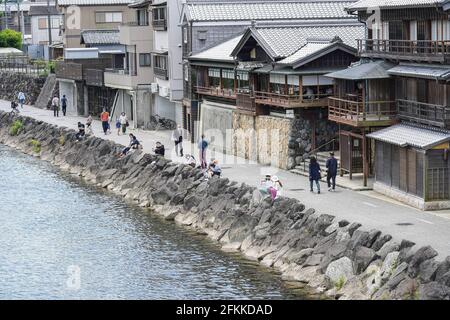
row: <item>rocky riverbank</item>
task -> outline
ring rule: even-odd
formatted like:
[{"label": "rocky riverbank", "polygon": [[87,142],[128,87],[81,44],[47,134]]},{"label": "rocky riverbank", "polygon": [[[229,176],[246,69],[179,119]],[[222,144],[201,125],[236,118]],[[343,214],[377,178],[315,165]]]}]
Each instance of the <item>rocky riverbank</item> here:
[{"label": "rocky riverbank", "polygon": [[46,76],[27,75],[27,74],[4,72],[0,72],[0,99],[11,101],[13,100],[17,101],[17,96],[20,91],[24,92],[26,97],[25,104],[29,104],[31,105],[35,103],[37,99],[46,80]]},{"label": "rocky riverbank", "polygon": [[195,229],[221,244],[224,250],[238,250],[248,258],[257,260],[264,265],[278,269],[285,279],[300,281],[332,298],[347,299],[450,299],[450,256],[442,261],[436,260],[437,252],[431,247],[415,248],[413,243],[406,240],[396,243],[391,236],[376,230],[365,230],[360,224],[338,219],[330,214],[318,214],[295,199],[281,198],[273,202],[269,199],[261,199],[260,193],[253,187],[224,179],[213,179],[205,182],[201,171],[141,152],[136,152],[120,160],[116,156],[124,146],[93,136],[82,142],[75,142],[75,132],[26,117],[14,116],[0,111],[0,143],[11,146],[50,162],[68,172],[79,175],[89,182],[110,190],[164,217]]}]

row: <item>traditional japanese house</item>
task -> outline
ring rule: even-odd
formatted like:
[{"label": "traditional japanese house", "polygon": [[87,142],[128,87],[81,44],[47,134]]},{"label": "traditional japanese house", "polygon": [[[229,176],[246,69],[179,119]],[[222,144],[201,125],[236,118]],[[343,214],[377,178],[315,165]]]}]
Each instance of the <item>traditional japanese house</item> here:
[{"label": "traditional japanese house", "polygon": [[[342,131],[340,136],[343,142],[348,135],[348,145],[341,143],[341,158],[348,159],[343,169],[355,172],[352,165],[361,154],[365,175],[367,176],[373,163],[375,178],[374,189],[394,197],[422,209],[435,209],[450,207],[450,163],[448,158],[450,130],[450,93],[449,89],[450,69],[450,23],[449,18],[450,6],[447,0],[383,0],[379,1],[363,0],[348,7],[349,12],[358,14],[359,19],[367,25],[366,38],[358,40],[358,49],[361,60],[359,69],[377,65],[381,78],[377,80],[360,75],[360,79],[351,79],[358,67],[329,75],[335,78],[338,89],[336,97],[330,99],[329,118],[342,125],[349,125],[353,128],[350,132]],[[354,136],[363,144],[362,150],[354,145]],[[382,126],[388,127],[377,131]]]}]

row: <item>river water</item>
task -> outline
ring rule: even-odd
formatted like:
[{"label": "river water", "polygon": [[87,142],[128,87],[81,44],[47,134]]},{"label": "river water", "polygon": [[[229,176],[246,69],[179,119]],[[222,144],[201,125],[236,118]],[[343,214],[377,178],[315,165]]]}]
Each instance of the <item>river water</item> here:
[{"label": "river water", "polygon": [[304,291],[293,284],[284,282],[270,270],[244,259],[237,254],[222,253],[216,244],[186,229],[151,215],[146,211],[128,204],[111,194],[85,184],[77,179],[61,173],[48,163],[0,145],[0,299],[301,299],[305,297]]}]

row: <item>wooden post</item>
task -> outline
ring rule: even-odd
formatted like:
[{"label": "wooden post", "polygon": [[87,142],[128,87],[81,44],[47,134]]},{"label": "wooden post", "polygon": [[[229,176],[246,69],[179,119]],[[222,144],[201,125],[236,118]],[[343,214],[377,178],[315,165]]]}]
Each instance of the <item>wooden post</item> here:
[{"label": "wooden post", "polygon": [[367,149],[367,143],[365,130],[363,128],[362,140],[363,148],[363,183],[364,187],[367,187],[368,179],[368,168]]},{"label": "wooden post", "polygon": [[348,135],[348,146],[349,164],[349,179],[352,180],[353,168],[353,153],[352,155],[353,147],[353,137],[350,135]]}]

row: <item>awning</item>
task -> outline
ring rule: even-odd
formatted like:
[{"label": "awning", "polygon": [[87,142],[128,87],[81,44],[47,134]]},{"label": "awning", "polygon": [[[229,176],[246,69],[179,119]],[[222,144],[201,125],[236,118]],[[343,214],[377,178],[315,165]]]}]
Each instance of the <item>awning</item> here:
[{"label": "awning", "polygon": [[410,77],[414,77],[430,79],[441,80],[446,80],[450,78],[450,66],[446,65],[442,65],[438,67],[435,67],[427,65],[405,64],[401,64],[387,71],[391,75]]},{"label": "awning", "polygon": [[355,81],[358,80],[384,79],[392,77],[386,71],[394,67],[394,64],[388,62],[382,61],[375,61],[373,62],[364,62],[353,65],[346,69],[328,74],[325,76],[336,79],[351,80]]},{"label": "awning", "polygon": [[154,54],[161,55],[168,55],[168,51],[166,50],[154,50],[150,53]]},{"label": "awning", "polygon": [[430,129],[430,127],[402,123],[375,132],[366,136],[373,139],[402,147],[408,147],[406,146],[416,147],[425,150],[429,149],[446,142],[450,140],[450,131],[438,129]]}]

